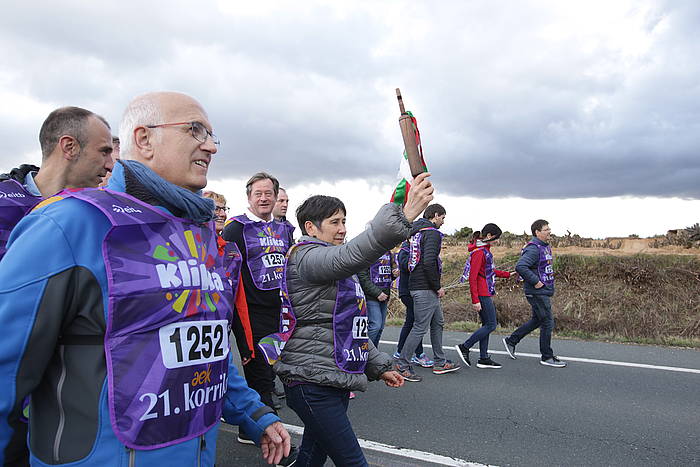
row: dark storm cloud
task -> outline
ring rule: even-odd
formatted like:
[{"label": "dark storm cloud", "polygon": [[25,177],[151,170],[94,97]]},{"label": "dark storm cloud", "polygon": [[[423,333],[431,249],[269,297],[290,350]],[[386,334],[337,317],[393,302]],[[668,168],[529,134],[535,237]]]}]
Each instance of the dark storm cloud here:
[{"label": "dark storm cloud", "polygon": [[131,97],[150,90],[169,89],[187,92],[202,101],[223,143],[211,169],[211,178],[244,177],[261,169],[275,173],[286,184],[361,178],[393,183],[401,147],[393,88],[401,85],[409,108],[417,112],[428,162],[440,191],[455,195],[512,196],[547,198],[629,195],[698,197],[700,97],[697,35],[700,4],[634,4],[621,17],[631,20],[604,25],[606,7],[599,3],[580,33],[571,27],[570,6],[541,2],[504,9],[453,2],[407,5],[398,12],[386,5],[358,2],[354,6],[273,4],[260,14],[243,10],[216,11],[216,5],[179,2],[135,4],[49,2],[41,7],[16,6],[0,20],[0,46],[4,59],[0,71],[0,96],[18,95],[36,102],[31,114],[17,120],[8,109],[0,114],[0,169],[18,164],[17,156],[38,150],[36,134],[46,112],[61,105],[81,105],[104,115],[116,130],[122,110]]}]

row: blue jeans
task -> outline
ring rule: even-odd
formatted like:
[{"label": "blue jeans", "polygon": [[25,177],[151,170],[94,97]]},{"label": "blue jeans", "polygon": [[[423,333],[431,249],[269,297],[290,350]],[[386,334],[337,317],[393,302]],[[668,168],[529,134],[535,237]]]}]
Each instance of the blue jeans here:
[{"label": "blue jeans", "polygon": [[285,385],[285,390],[287,405],[294,410],[304,423],[304,431],[301,444],[295,466],[323,466],[329,456],[336,466],[360,466],[364,467],[368,465],[351,425],[347,412],[350,391],[308,383],[291,386]]},{"label": "blue jeans", "polygon": [[369,299],[366,302],[367,306],[368,322],[368,338],[374,343],[375,347],[378,347],[380,338],[384,328],[387,313],[388,303],[388,299],[382,302]]},{"label": "blue jeans", "polygon": [[[404,343],[414,324],[414,316],[413,301],[410,295],[406,296],[399,296],[406,309],[406,316],[405,321],[400,332],[397,348],[397,352],[401,353]],[[423,346],[421,341],[416,348],[415,354],[419,358],[424,352]]]},{"label": "blue jeans", "polygon": [[490,333],[494,331],[497,325],[496,318],[496,310],[491,297],[489,296],[479,296],[479,300],[481,304],[481,310],[479,313],[482,324],[482,326],[471,335],[463,344],[465,347],[470,348],[477,342],[479,342],[480,348],[480,358],[485,359],[489,357],[488,351],[489,337]]},{"label": "blue jeans", "polygon": [[511,344],[516,345],[528,334],[539,327],[540,329],[540,337],[539,342],[542,361],[553,357],[553,351],[551,347],[551,337],[554,326],[554,321],[551,306],[551,297],[544,295],[526,295],[527,300],[531,306],[532,310],[532,318],[513,332],[507,339]]}]

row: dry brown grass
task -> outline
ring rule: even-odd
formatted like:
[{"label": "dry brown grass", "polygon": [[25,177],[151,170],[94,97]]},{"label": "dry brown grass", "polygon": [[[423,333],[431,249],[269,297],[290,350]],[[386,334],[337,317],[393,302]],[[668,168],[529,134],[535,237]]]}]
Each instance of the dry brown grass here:
[{"label": "dry brown grass", "polygon": [[[593,254],[586,247],[584,255],[555,252],[556,293],[552,303],[557,324],[555,334],[587,337],[599,337],[627,341],[700,346],[700,259],[696,255],[658,254],[649,255]],[[495,300],[499,325],[506,328],[516,327],[529,319],[530,311],[522,290],[522,285],[511,280],[498,280]],[[466,284],[448,290],[443,302],[446,323],[475,322],[479,318],[470,305],[469,290]],[[447,251],[443,251],[444,263],[443,285],[452,284],[461,273],[467,253],[449,247]],[[513,269],[519,249],[496,249],[494,251],[498,268]],[[403,307],[398,300],[393,300],[390,309],[390,317],[403,317]]]}]

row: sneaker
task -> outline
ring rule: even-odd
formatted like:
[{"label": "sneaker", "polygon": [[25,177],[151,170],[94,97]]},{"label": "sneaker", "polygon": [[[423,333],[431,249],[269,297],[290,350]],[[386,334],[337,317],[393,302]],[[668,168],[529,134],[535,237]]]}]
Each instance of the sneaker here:
[{"label": "sneaker", "polygon": [[289,455],[281,459],[281,461],[275,466],[280,467],[289,467],[293,466],[296,462],[298,454],[298,450],[293,444],[290,449]]},{"label": "sneaker", "polygon": [[567,366],[566,362],[564,362],[560,360],[555,356],[552,357],[547,359],[540,360],[540,364],[547,366],[550,366],[559,368],[563,368]]},{"label": "sneaker", "polygon": [[444,364],[440,366],[433,366],[433,374],[439,375],[448,373],[456,371],[460,369],[460,367],[449,360],[446,360]]},{"label": "sneaker", "polygon": [[466,366],[466,367],[470,367],[469,349],[467,348],[462,344],[461,344],[454,345],[458,355],[463,362]]},{"label": "sneaker", "polygon": [[418,382],[422,381],[422,377],[416,374],[414,370],[409,366],[409,367],[403,370],[396,368],[396,371],[403,377],[405,381],[414,382]]},{"label": "sneaker", "polygon": [[414,356],[411,360],[411,363],[416,364],[424,368],[429,368],[433,367],[434,363],[434,361],[428,358],[425,353],[423,353],[418,357]]},{"label": "sneaker", "polygon": [[254,445],[255,443],[246,433],[239,428],[239,432],[237,437],[237,441],[242,444],[245,444]]},{"label": "sneaker", "polygon": [[273,397],[273,409],[277,411],[282,409],[282,403],[278,399]]},{"label": "sneaker", "polygon": [[356,394],[355,393],[351,391],[350,393],[349,391],[349,399],[351,400],[356,398]]},{"label": "sneaker", "polygon": [[476,364],[477,368],[498,369],[502,368],[502,365],[494,361],[489,357],[484,359],[480,358]]},{"label": "sneaker", "polygon": [[510,357],[512,359],[516,359],[515,349],[515,345],[511,344],[507,337],[502,339],[502,341],[505,347],[506,351]]},{"label": "sneaker", "polygon": [[393,353],[392,358],[396,360],[400,358],[400,353],[398,352],[394,352],[394,355]]}]

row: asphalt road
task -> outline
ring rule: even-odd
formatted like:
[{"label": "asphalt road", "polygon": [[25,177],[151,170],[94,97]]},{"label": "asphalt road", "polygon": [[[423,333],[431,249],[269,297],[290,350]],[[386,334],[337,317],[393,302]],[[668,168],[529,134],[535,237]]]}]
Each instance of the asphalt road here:
[{"label": "asphalt road", "polygon": [[[553,341],[554,352],[562,357],[695,369],[695,373],[571,360],[567,368],[557,369],[540,365],[537,358],[523,356],[528,353],[538,354],[537,338],[525,339],[516,349],[522,356],[515,361],[502,354],[501,336],[493,334],[491,344],[492,357],[504,366],[499,370],[464,368],[456,373],[438,376],[425,369],[417,369],[424,379],[421,383],[408,383],[401,389],[391,389],[377,382],[350,403],[350,414],[358,438],[475,463],[506,466],[583,465],[700,465],[700,351],[656,347],[563,340]],[[236,427],[224,426],[219,435],[217,466],[263,465],[256,447],[239,445],[235,440]],[[385,466],[442,464],[438,457],[433,462],[389,453],[382,447],[364,450],[371,465]],[[459,361],[451,347],[465,339],[465,333],[445,332],[444,343],[449,359]],[[284,423],[302,427],[296,415],[285,406],[281,412]],[[397,341],[398,328],[386,328],[382,341]],[[384,343],[379,348],[393,353],[395,345]]]}]

